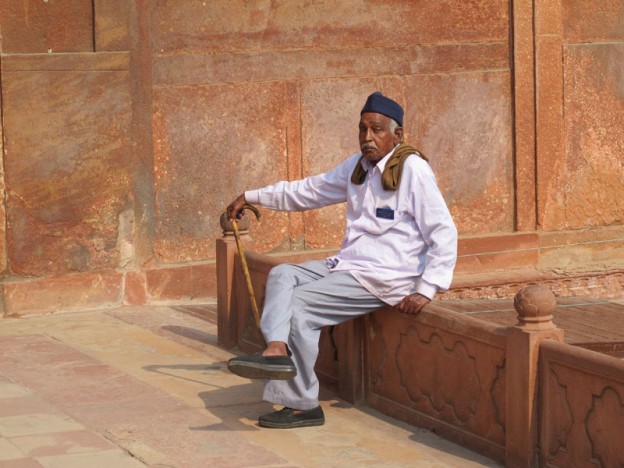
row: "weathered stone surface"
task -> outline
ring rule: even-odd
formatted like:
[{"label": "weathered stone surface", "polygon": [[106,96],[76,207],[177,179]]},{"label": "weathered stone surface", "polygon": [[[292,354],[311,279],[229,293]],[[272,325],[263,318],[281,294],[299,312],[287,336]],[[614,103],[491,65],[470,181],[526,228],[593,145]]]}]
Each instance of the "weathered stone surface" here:
[{"label": "weathered stone surface", "polygon": [[204,264],[197,264],[181,267],[162,268],[145,270],[145,281],[146,295],[150,302],[158,302],[205,299],[216,296],[216,268],[213,262]]},{"label": "weathered stone surface", "polygon": [[[296,123],[289,117],[289,110],[296,102],[296,96],[287,84],[248,84],[237,86],[221,86],[188,88],[158,89],[154,96],[155,185],[157,202],[155,252],[159,260],[170,262],[190,261],[214,258],[214,239],[221,236],[219,219],[229,203],[244,190],[256,188],[288,178],[288,134]],[[262,210],[262,223],[251,222],[251,235],[257,239],[260,249],[268,249],[289,238],[288,215]],[[263,234],[255,235],[260,229]]]},{"label": "weathered stone surface", "polygon": [[121,2],[114,0],[94,0],[93,4],[94,10],[95,25],[94,37],[95,51],[109,51],[130,50],[129,20],[130,9],[134,2]]},{"label": "weathered stone surface", "polygon": [[78,275],[69,275],[61,277],[17,282],[6,282],[2,284],[4,307],[4,313],[9,315],[14,314],[47,313],[62,311],[82,310],[96,308],[105,305],[116,305],[120,303],[122,286],[122,273],[109,271],[101,273],[86,273]]},{"label": "weathered stone surface", "polygon": [[575,275],[568,272],[562,273],[544,273],[528,268],[526,269],[513,269],[506,271],[492,271],[482,274],[456,274],[451,289],[447,292],[437,294],[436,298],[453,300],[490,299],[497,299],[513,297],[518,288],[529,286],[538,282],[548,287],[558,297],[576,297],[601,301],[607,299],[621,299],[624,295],[624,274],[619,271],[606,273],[599,271],[587,274],[581,271]]},{"label": "weathered stone surface", "polygon": [[540,236],[536,233],[518,233],[514,234],[502,234],[485,237],[480,236],[472,237],[467,236],[461,239],[458,244],[458,256],[469,255],[478,255],[492,253],[499,253],[524,250],[531,250],[538,249],[540,244]]},{"label": "weathered stone surface", "polygon": [[592,44],[565,47],[564,51],[565,83],[564,113],[565,117],[565,166],[561,168],[564,175],[564,182],[560,188],[562,200],[560,208],[564,214],[563,224],[556,226],[561,229],[579,229],[591,226],[606,226],[624,223],[624,156],[624,43]]},{"label": "weathered stone surface", "polygon": [[624,48],[621,43],[624,33],[617,19],[621,17],[622,6],[609,2],[598,5],[592,3],[564,1],[560,3],[541,2],[537,10],[540,20],[537,24],[537,79],[540,84],[538,96],[538,201],[539,223],[542,228],[549,231],[618,224],[624,219],[624,209],[620,203],[624,173],[621,156],[623,131],[621,123],[624,116],[624,97],[622,86]]},{"label": "weathered stone surface", "polygon": [[582,270],[600,272],[624,269],[624,228],[613,227],[608,229],[583,230],[549,233],[541,236],[542,251],[540,255],[539,266],[541,270],[562,273],[578,272]]},{"label": "weathered stone surface", "polygon": [[415,76],[405,80],[407,136],[409,140],[429,157],[441,190],[451,210],[461,235],[491,232],[509,232],[513,230],[514,214],[513,144],[511,129],[511,106],[508,71],[440,76]]},{"label": "weathered stone surface", "polygon": [[93,3],[79,0],[73,0],[60,2],[46,1],[14,0],[16,1],[3,1],[0,5],[0,19],[2,23],[2,52],[9,53],[85,52],[93,51]]},{"label": "weathered stone surface", "polygon": [[540,246],[544,248],[553,248],[577,245],[594,245],[597,247],[601,244],[609,244],[624,240],[624,226],[618,225],[597,229],[577,230],[550,232],[539,233],[540,241]]},{"label": "weathered stone surface", "polygon": [[539,247],[539,237],[536,233],[516,234],[470,237],[462,238],[458,245],[458,259],[455,271],[458,275],[465,272],[484,272],[522,267],[534,267],[538,264],[540,252]]},{"label": "weathered stone surface", "polygon": [[594,42],[622,42],[624,38],[624,27],[622,27],[622,19],[624,15],[624,4],[619,0],[604,0],[597,2],[590,0],[561,0],[563,15],[563,30],[565,35],[566,43],[571,44]]},{"label": "weathered stone surface", "polygon": [[148,298],[147,295],[146,278],[144,272],[138,271],[129,271],[124,274],[124,302],[131,305],[138,305],[145,304]]},{"label": "weathered stone surface", "polygon": [[[0,210],[0,271],[5,272],[8,267],[6,232],[6,203],[0,203]],[[6,191],[4,163],[4,158],[0,158],[0,199],[5,200],[6,195]],[[0,154],[4,156],[4,135],[3,122],[0,120]],[[0,106],[2,106],[2,93],[0,93]],[[2,73],[0,69],[0,75]]]},{"label": "weathered stone surface", "polygon": [[536,223],[536,182],[535,178],[536,152],[535,142],[536,138],[535,98],[536,84],[534,79],[535,69],[534,42],[534,4],[532,0],[520,0],[512,2],[513,16],[513,66],[514,98],[513,102],[514,116],[514,137],[515,141],[514,154],[514,165],[516,185],[515,190],[516,206],[515,204],[516,229],[520,231],[531,231],[535,229]]},{"label": "weathered stone surface", "polygon": [[537,207],[537,229],[549,231],[562,228],[564,216],[562,208],[563,200],[561,188],[565,182],[565,174],[562,168],[565,163],[564,145],[563,110],[562,96],[563,92],[563,71],[561,66],[562,56],[562,40],[560,36],[554,35],[544,35],[536,38],[536,73],[538,83],[536,101],[536,147],[538,156],[536,167]]},{"label": "weathered stone surface", "polygon": [[70,71],[79,72],[127,71],[129,67],[129,54],[126,52],[111,53],[107,53],[45,54],[46,55],[35,54],[5,55],[2,59],[2,68],[3,72],[25,72],[29,71],[34,72],[66,72]]},{"label": "weathered stone surface", "polygon": [[436,73],[456,73],[470,71],[508,69],[509,48],[506,42],[493,43],[409,44],[359,49],[302,49],[280,51],[264,50],[232,54],[227,52],[211,54],[200,52],[193,54],[158,55],[154,57],[154,81],[156,85],[189,85],[201,83],[231,83],[265,81],[315,80],[336,78],[355,79],[366,77],[377,77],[386,79],[390,76]]},{"label": "weathered stone surface", "polygon": [[305,3],[282,0],[275,2],[250,3],[242,0],[219,0],[208,2],[187,2],[172,4],[162,1],[156,2],[153,13],[154,49],[158,54],[192,50],[239,52],[243,50],[323,48],[340,48],[382,46],[401,44],[409,41],[413,43],[506,41],[508,37],[508,2],[501,0],[488,0],[441,2],[399,2],[391,1],[371,3],[356,1],[338,2],[327,0]]},{"label": "weathered stone surface", "polygon": [[[132,208],[129,153],[130,143],[129,127],[131,117],[127,70],[100,71],[97,67],[72,72],[71,65],[77,57],[73,56],[69,60],[70,69],[61,70],[61,57],[52,58],[54,71],[48,71],[45,61],[20,61],[22,72],[11,68],[2,74],[5,143],[5,169],[7,184],[8,247],[12,272],[25,276],[41,276],[90,271],[117,267],[121,263],[118,244],[123,212]],[[97,61],[98,56],[89,55],[88,62]],[[103,59],[106,64],[111,58],[107,55]],[[3,65],[11,60],[4,58]]]}]

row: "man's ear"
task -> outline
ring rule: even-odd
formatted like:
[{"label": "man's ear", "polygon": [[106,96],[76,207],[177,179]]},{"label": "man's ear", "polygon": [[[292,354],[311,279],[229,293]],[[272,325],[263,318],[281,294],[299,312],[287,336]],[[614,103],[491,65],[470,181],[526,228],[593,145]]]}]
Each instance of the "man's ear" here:
[{"label": "man's ear", "polygon": [[403,128],[401,127],[397,127],[394,131],[395,137],[394,142],[395,144],[402,143],[403,141]]}]

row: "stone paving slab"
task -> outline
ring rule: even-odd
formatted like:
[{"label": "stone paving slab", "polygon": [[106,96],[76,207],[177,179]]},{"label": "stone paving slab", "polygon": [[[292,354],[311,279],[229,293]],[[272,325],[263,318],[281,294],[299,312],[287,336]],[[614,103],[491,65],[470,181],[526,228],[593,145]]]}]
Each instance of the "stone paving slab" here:
[{"label": "stone paving slab", "polygon": [[19,467],[69,468],[76,467],[103,467],[137,468],[145,466],[127,452],[51,404],[42,400],[24,385],[8,382],[7,377],[3,375],[0,385],[0,467],[6,468]]},{"label": "stone paving slab", "polygon": [[346,467],[351,466],[418,467],[495,467],[497,463],[445,440],[430,432],[406,425],[369,410],[356,408],[330,395],[321,395],[327,421],[324,426],[291,430],[264,429],[257,426],[257,417],[273,408],[261,399],[262,382],[245,380],[228,372],[225,364],[233,354],[218,347],[216,325],[172,307],[129,307],[112,310],[0,319],[0,468],[23,467],[200,467]]}]

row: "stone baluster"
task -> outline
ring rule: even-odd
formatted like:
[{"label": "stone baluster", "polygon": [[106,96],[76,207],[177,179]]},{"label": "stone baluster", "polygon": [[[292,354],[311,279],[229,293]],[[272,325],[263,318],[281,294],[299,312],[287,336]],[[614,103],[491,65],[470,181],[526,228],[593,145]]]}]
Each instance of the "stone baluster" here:
[{"label": "stone baluster", "polygon": [[506,409],[506,467],[531,467],[538,466],[538,427],[539,421],[537,412],[538,394],[539,348],[542,340],[549,339],[563,341],[563,330],[557,328],[552,321],[556,300],[551,291],[543,286],[533,285],[523,289],[514,297],[514,307],[518,314],[518,324],[508,329],[506,356]]},{"label": "stone baluster", "polygon": [[[223,231],[223,237],[216,240],[217,291],[217,309],[218,341],[219,345],[227,349],[236,346],[238,338],[235,317],[233,317],[233,307],[232,300],[234,292],[233,287],[234,265],[235,258],[237,254],[237,248],[232,225],[225,212],[220,219],[220,225]],[[243,242],[249,237],[249,217],[245,215],[238,222],[239,233]]]}]

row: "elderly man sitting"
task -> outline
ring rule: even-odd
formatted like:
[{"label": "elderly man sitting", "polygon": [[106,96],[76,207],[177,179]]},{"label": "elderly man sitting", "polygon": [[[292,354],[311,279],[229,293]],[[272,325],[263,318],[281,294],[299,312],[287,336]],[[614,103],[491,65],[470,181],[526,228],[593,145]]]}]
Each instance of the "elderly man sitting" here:
[{"label": "elderly man sitting", "polygon": [[404,313],[417,314],[438,292],[450,286],[457,255],[457,231],[427,159],[412,147],[403,143],[403,108],[396,102],[376,91],[369,96],[362,110],[359,125],[359,142],[361,151],[351,156],[331,171],[296,181],[283,181],[261,189],[248,191],[236,198],[227,208],[230,219],[240,218],[246,204],[257,204],[274,210],[300,211],[347,202],[346,232],[339,253],[322,261],[310,261],[299,265],[283,264],[272,269],[267,281],[261,327],[268,346],[263,352],[231,359],[228,364],[230,371],[247,378],[267,379],[263,399],[285,408],[259,417],[261,427],[290,428],[324,424],[325,418],[319,403],[319,382],[314,371],[321,328],[367,314],[387,304],[398,307]]}]

